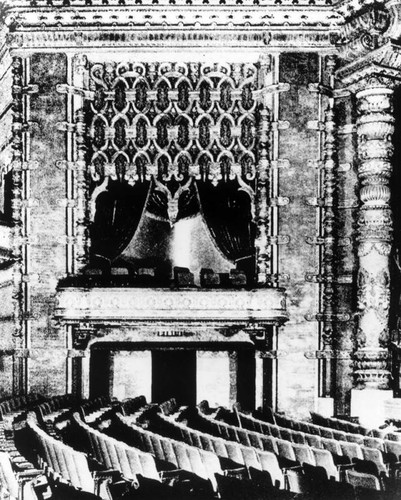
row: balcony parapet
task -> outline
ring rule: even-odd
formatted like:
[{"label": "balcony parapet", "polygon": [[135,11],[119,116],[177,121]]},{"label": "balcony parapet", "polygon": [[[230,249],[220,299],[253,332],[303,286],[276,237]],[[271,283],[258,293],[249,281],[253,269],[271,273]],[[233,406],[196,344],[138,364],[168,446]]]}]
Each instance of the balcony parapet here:
[{"label": "balcony parapet", "polygon": [[282,288],[269,288],[248,290],[218,289],[196,289],[174,290],[166,288],[95,288],[67,287],[58,289],[55,317],[62,322],[69,323],[85,322],[104,323],[121,321],[125,323],[146,322],[207,322],[231,324],[246,324],[254,322],[273,325],[280,325],[288,319],[285,292]]}]

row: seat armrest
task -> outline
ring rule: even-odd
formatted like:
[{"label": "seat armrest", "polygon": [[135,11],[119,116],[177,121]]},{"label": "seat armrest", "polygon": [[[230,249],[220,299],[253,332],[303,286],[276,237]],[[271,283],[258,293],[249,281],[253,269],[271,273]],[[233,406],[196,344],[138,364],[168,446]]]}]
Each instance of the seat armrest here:
[{"label": "seat armrest", "polygon": [[299,465],[298,466],[294,466],[282,467],[283,474],[284,474],[288,471],[301,472],[303,472],[303,467]]},{"label": "seat armrest", "polygon": [[27,470],[17,473],[17,479],[19,483],[24,483],[36,478],[39,476],[44,474],[44,470],[42,469],[27,469]]},{"label": "seat armrest", "polygon": [[36,468],[29,462],[25,460],[24,461],[14,462],[12,463],[12,467],[15,472],[17,473],[21,473],[26,471],[30,471]]},{"label": "seat armrest", "polygon": [[108,479],[110,479],[109,478],[114,480],[121,479],[122,475],[120,471],[116,469],[108,469],[104,470],[95,470],[93,476],[95,480]]},{"label": "seat armrest", "polygon": [[353,469],[355,467],[355,463],[352,463],[348,464],[343,464],[337,465],[337,470],[340,471]]},{"label": "seat armrest", "polygon": [[176,478],[180,476],[184,471],[183,469],[174,469],[170,470],[160,471],[159,474],[161,480],[166,479]]},{"label": "seat armrest", "polygon": [[229,469],[225,469],[223,472],[225,476],[232,477],[236,477],[241,479],[243,478],[247,478],[248,476],[248,472],[246,467],[239,467],[241,468]]}]

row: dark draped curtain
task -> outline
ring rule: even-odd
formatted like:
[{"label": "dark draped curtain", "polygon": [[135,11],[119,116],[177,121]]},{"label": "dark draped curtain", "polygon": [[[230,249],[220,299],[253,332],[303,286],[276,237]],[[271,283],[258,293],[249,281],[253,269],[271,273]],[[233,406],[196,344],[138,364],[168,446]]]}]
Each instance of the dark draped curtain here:
[{"label": "dark draped curtain", "polygon": [[92,246],[91,247],[92,255],[101,257],[112,260],[119,256],[128,245],[133,237],[139,225],[148,197],[150,186],[150,182],[137,182],[133,187],[126,182],[114,181],[110,180],[106,191],[103,192],[97,197],[95,218],[91,230],[91,234]]},{"label": "dark draped curtain", "polygon": [[168,201],[166,193],[157,189],[154,181],[152,180],[148,199],[146,209],[147,214],[152,217],[158,220],[162,221],[169,222],[168,207]]},{"label": "dark draped curtain", "polygon": [[[245,192],[240,190],[240,185],[236,180],[222,181],[215,186],[209,181],[194,181],[189,190],[184,192],[180,197],[178,219],[189,217],[200,211],[203,218],[217,247],[227,259],[237,263],[239,268],[242,268],[240,261],[249,259],[253,261],[255,229],[251,213],[251,203],[249,195]],[[249,262],[245,267],[249,269]]]}]

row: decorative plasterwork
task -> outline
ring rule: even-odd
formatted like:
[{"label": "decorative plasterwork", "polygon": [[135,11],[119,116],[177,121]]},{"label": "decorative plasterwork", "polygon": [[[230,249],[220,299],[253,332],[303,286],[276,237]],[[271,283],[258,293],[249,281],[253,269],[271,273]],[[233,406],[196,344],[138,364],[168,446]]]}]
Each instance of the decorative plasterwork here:
[{"label": "decorative plasterwork", "polygon": [[92,47],[121,47],[144,46],[182,45],[189,47],[224,45],[229,48],[244,47],[295,48],[299,49],[322,48],[329,50],[333,48],[331,36],[342,22],[342,18],[330,5],[330,0],[229,0],[136,0],[131,0],[123,5],[111,1],[107,6],[94,1],[92,7],[82,2],[53,2],[52,6],[38,0],[35,7],[26,2],[14,2],[5,16],[5,23],[9,30],[7,43],[10,47],[71,48],[79,46]]},{"label": "decorative plasterwork", "polygon": [[274,33],[262,28],[252,30],[241,28],[221,30],[204,27],[196,29],[190,26],[185,30],[177,28],[166,29],[160,28],[144,28],[140,30],[118,30],[117,35],[115,29],[104,31],[85,31],[81,30],[69,31],[48,30],[34,32],[29,31],[10,33],[7,38],[7,44],[12,49],[75,49],[85,46],[86,50],[102,48],[102,49],[118,47],[122,49],[132,50],[133,45],[139,48],[165,48],[184,47],[190,49],[224,47],[230,50],[251,48],[260,49],[268,47],[270,51],[275,50],[325,50],[329,52],[334,52],[330,33],[327,28],[316,30],[300,30],[298,26],[289,31],[281,30]]},{"label": "decorative plasterwork", "polygon": [[401,75],[400,71],[401,65],[401,46],[392,42],[387,42],[378,49],[370,51],[365,55],[343,66],[337,71],[336,75],[342,86],[354,92],[364,88],[366,79],[372,76],[377,76],[386,77],[392,80],[400,79]]},{"label": "decorative plasterwork", "polygon": [[391,17],[390,12],[381,4],[368,4],[356,13],[351,13],[344,15],[345,21],[341,28],[340,34],[337,43],[340,50],[341,56],[344,60],[351,61],[372,51],[386,44],[389,40],[387,32],[390,25]]},{"label": "decorative plasterwork", "polygon": [[263,99],[265,88],[256,90],[257,84],[264,85],[266,67],[262,73],[255,64],[214,64],[178,63],[146,64],[135,63],[107,64],[96,64],[91,67],[91,124],[89,128],[92,151],[90,169],[93,181],[103,183],[105,178],[122,178],[133,184],[137,181],[153,178],[165,182],[175,179],[186,182],[188,178],[209,179],[215,184],[222,180],[238,178],[243,190],[252,191],[247,182],[254,181],[256,160],[255,117],[258,101]]},{"label": "decorative plasterwork", "polygon": [[116,322],[135,323],[139,321],[154,322],[189,322],[196,321],[231,324],[240,323],[245,324],[256,321],[266,324],[283,324],[288,318],[286,310],[285,292],[281,289],[277,288],[248,291],[224,290],[186,290],[127,288],[96,288],[90,289],[72,287],[59,289],[57,296],[58,300],[55,311],[55,317],[65,322],[75,323],[79,321],[100,322],[104,324]]}]

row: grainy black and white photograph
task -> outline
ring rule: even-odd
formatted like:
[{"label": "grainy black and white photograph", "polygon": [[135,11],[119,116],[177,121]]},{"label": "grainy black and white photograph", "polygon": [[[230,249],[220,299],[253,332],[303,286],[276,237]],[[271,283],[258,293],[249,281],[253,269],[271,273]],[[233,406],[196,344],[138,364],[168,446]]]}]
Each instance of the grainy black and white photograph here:
[{"label": "grainy black and white photograph", "polygon": [[0,0],[0,500],[401,500],[401,0]]}]

